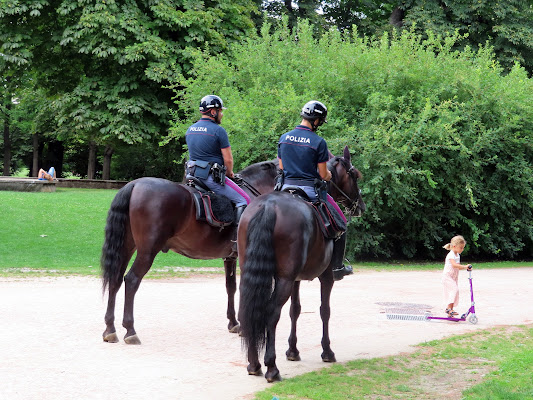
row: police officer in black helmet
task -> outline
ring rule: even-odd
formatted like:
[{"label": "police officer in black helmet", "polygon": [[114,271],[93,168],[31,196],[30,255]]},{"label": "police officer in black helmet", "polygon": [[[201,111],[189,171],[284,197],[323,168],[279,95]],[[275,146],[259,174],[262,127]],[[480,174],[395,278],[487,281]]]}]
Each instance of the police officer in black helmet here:
[{"label": "police officer in black helmet", "polygon": [[[327,121],[328,110],[324,104],[313,99],[304,105],[300,114],[302,118],[301,123],[292,130],[281,136],[278,145],[278,156],[280,168],[283,172],[284,180],[282,189],[287,186],[296,186],[302,189],[313,202],[319,199],[315,190],[315,182],[317,178],[326,181],[330,181],[332,176],[326,165],[329,158],[329,151],[325,140],[316,134],[317,129]],[[341,263],[344,257],[345,239],[345,233],[341,238],[335,242],[335,247],[339,249],[335,252],[338,259],[334,264],[338,264],[338,268],[334,270],[334,276],[336,280],[342,279],[344,275],[353,273],[351,266],[345,266]],[[329,193],[326,200],[335,208],[342,218],[345,218],[342,212]]]},{"label": "police officer in black helmet", "polygon": [[[187,164],[187,172],[192,174],[213,192],[228,197],[235,206],[235,219],[237,223],[250,200],[249,196],[234,182],[229,178],[233,178],[233,157],[227,133],[220,125],[223,115],[224,106],[221,97],[214,95],[207,95],[201,99],[199,109],[202,116],[197,122],[189,127],[185,135],[189,153],[189,160]],[[212,174],[220,169],[216,177]],[[207,169],[202,167],[207,164]],[[217,176],[223,176],[217,180]]]},{"label": "police officer in black helmet", "polygon": [[278,156],[280,167],[284,173],[284,186],[299,186],[309,197],[313,201],[318,200],[314,187],[315,179],[322,179],[328,182],[331,178],[331,173],[328,169],[326,164],[329,159],[329,154],[327,145],[324,139],[319,136],[315,133],[319,126],[327,122],[327,109],[324,104],[318,101],[310,101],[303,106],[300,116],[303,118],[300,124],[291,131],[281,136],[278,145]]}]

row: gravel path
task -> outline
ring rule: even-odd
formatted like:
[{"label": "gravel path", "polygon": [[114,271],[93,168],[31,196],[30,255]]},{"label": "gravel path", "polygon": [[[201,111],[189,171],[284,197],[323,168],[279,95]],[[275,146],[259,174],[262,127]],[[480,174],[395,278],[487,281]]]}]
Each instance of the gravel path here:
[{"label": "gravel path", "polygon": [[[220,400],[251,399],[253,393],[268,386],[265,378],[247,376],[246,361],[239,337],[226,331],[226,294],[222,274],[165,281],[147,280],[142,282],[135,303],[136,330],[142,342],[141,346],[128,346],[122,341],[125,331],[121,326],[124,291],[119,292],[117,307],[117,328],[121,342],[116,344],[103,343],[101,336],[104,329],[105,298],[101,296],[99,279],[77,277],[12,279],[0,278],[0,399],[25,399],[52,400],[79,398],[84,399],[143,400],[167,399]],[[440,272],[358,272],[335,284],[332,294],[331,340],[338,362],[396,354],[410,350],[413,344],[499,325],[528,324],[533,323],[533,267],[501,270],[474,270],[473,279],[478,324],[446,322],[395,321],[385,319],[384,305],[388,303],[428,305],[435,316],[442,312]],[[284,358],[289,330],[288,304],[284,307],[277,335],[277,362],[283,378],[287,378],[329,366],[320,360],[321,323],[319,313],[319,281],[301,284],[302,313],[299,322],[298,341],[302,362],[288,362]],[[463,270],[460,274],[461,304],[458,311],[467,311],[469,293],[467,275]]]}]

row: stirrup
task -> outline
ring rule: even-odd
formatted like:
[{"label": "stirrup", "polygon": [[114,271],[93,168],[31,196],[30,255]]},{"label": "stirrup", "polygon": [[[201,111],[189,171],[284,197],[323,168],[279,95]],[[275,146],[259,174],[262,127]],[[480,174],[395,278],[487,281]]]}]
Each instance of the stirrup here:
[{"label": "stirrup", "polygon": [[352,266],[348,265],[342,264],[341,268],[333,270],[334,280],[337,281],[342,280],[344,276],[353,274],[353,270]]}]

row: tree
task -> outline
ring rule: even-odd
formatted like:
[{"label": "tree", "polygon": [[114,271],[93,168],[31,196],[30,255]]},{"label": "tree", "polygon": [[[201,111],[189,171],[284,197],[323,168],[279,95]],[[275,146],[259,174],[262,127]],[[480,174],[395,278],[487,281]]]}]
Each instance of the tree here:
[{"label": "tree", "polygon": [[355,25],[359,32],[368,35],[380,35],[385,31],[391,32],[393,28],[410,30],[414,28],[417,33],[424,35],[428,31],[444,36],[458,32],[463,38],[455,43],[454,49],[462,51],[469,46],[475,50],[487,45],[493,46],[496,58],[508,73],[517,61],[524,66],[531,76],[533,72],[533,2],[521,0],[498,1],[484,0],[473,2],[469,0],[452,0],[448,1],[432,0],[375,1],[371,0],[334,0],[325,2],[323,7],[325,20],[332,26],[336,26],[341,30],[349,30]]},{"label": "tree", "polygon": [[438,34],[457,32],[465,37],[456,44],[456,49],[461,50],[469,46],[476,50],[488,44],[493,47],[496,58],[508,73],[517,62],[524,66],[531,76],[533,72],[533,5],[532,1],[516,0],[499,1],[481,0],[474,2],[466,0],[456,0],[444,2],[435,0],[410,0],[402,3],[399,7],[404,13],[403,26],[408,29],[416,25],[416,32],[424,32],[430,30]]},{"label": "tree", "polygon": [[320,0],[298,0],[294,1],[288,0],[274,0],[263,2],[264,11],[271,19],[278,20],[283,16],[288,17],[288,25],[292,30],[297,24],[298,19],[306,19],[312,21],[318,25],[322,23],[322,19],[317,12],[321,7],[322,3]]},{"label": "tree", "polygon": [[390,34],[393,29],[410,29],[414,27],[415,32],[423,35],[428,31],[444,36],[458,32],[463,38],[455,43],[455,49],[461,51],[469,46],[475,50],[488,44],[493,47],[497,59],[508,73],[516,62],[524,66],[531,76],[533,72],[533,2],[521,0],[498,1],[484,0],[473,2],[469,0],[452,0],[448,1],[434,0],[396,0],[382,1],[370,0],[286,1],[276,0],[263,3],[264,10],[274,21],[284,15],[288,16],[291,29],[296,25],[298,18],[305,18],[322,27],[314,32],[321,34],[329,28],[334,27],[342,32],[351,31],[355,27],[359,33],[368,36],[380,36],[387,30]]},{"label": "tree", "polygon": [[342,31],[351,31],[354,26],[357,27],[357,31],[361,34],[370,36],[373,35],[381,35],[383,31],[388,30],[389,25],[394,23],[394,12],[397,7],[398,2],[367,0],[332,0],[324,2],[323,7],[323,15],[326,22],[330,27],[336,27]]},{"label": "tree", "polygon": [[0,109],[2,115],[3,125],[3,146],[4,150],[3,165],[3,176],[10,176],[11,156],[11,141],[10,132],[12,101],[10,96],[6,98],[2,97],[2,105]]},{"label": "tree", "polygon": [[14,113],[20,102],[24,85],[31,85],[31,80],[26,69],[23,66],[16,71],[10,68],[5,59],[4,55],[0,52],[0,72],[2,75],[0,82],[0,121],[2,121],[3,157],[3,176],[10,176],[13,165],[12,129],[15,118]]},{"label": "tree", "polygon": [[518,64],[505,76],[489,48],[459,52],[453,50],[462,36],[441,37],[429,34],[426,38],[410,29],[391,37],[387,34],[375,39],[340,33],[335,28],[315,40],[313,28],[303,21],[292,34],[287,23],[273,31],[266,25],[260,37],[234,46],[232,57],[199,56],[196,65],[202,66],[194,80],[190,79],[176,94],[181,100],[191,105],[189,114],[175,120],[170,134],[177,138],[183,137],[187,127],[197,116],[196,102],[209,87],[222,97],[227,107],[223,123],[229,134],[237,169],[250,163],[275,158],[279,136],[299,123],[299,109],[310,99],[322,100],[328,107],[328,122],[319,131],[334,154],[338,154],[346,143],[351,148],[353,164],[362,171],[364,177],[360,185],[368,208],[363,217],[348,224],[349,256],[360,258],[382,257],[395,258],[442,259],[442,245],[456,234],[463,234],[470,242],[466,251],[469,256],[510,258],[533,257],[533,81]]},{"label": "tree", "polygon": [[247,0],[234,1],[224,0],[194,3],[172,0],[139,2],[55,0],[15,1],[0,3],[0,36],[2,43],[0,49],[6,62],[14,66],[27,65],[34,71],[38,84],[45,88],[49,95],[57,97],[54,103],[58,118],[60,140],[75,135],[88,143],[106,147],[108,157],[116,140],[132,144],[163,134],[168,126],[168,114],[172,93],[167,87],[176,77],[190,72],[192,48],[201,48],[213,54],[223,53],[231,42],[253,34],[253,26],[249,15],[254,12],[253,3]]},{"label": "tree", "polygon": [[[30,176],[36,177],[40,167],[47,168],[54,166],[59,177],[62,170],[61,165],[55,164],[42,165],[43,159],[43,152],[45,141],[54,140],[53,134],[55,130],[54,114],[50,107],[50,102],[43,90],[38,89],[31,86],[32,80],[26,82],[27,86],[17,92],[17,101],[12,111],[12,126],[17,134],[14,148],[16,157],[14,164],[16,168],[20,168],[22,165],[30,167]],[[30,159],[24,150],[30,148],[33,155]]]}]

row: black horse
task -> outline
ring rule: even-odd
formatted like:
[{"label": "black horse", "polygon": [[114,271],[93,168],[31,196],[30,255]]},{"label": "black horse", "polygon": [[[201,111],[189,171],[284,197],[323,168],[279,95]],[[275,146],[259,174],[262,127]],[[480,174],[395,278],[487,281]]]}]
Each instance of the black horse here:
[{"label": "black horse", "polygon": [[[322,359],[326,362],[336,362],[329,339],[330,297],[333,284],[332,260],[338,259],[345,246],[334,246],[334,240],[324,237],[311,205],[287,192],[273,192],[256,198],[244,212],[239,225],[238,234],[239,263],[241,272],[240,285],[239,318],[244,346],[247,350],[248,362],[247,370],[250,375],[262,375],[258,352],[266,346],[264,362],[268,369],[264,377],[270,382],[281,379],[275,360],[275,334],[282,307],[291,296],[291,331],[286,355],[289,360],[300,361],[299,352],[296,346],[296,323],[301,310],[299,295],[300,281],[319,278],[321,285],[321,305],[320,312],[323,324]],[[358,187],[359,172],[351,164],[349,150],[345,147],[343,157],[335,157],[328,161],[328,168],[332,173],[333,184],[329,194],[347,208],[350,215],[360,216],[366,209]]]},{"label": "black horse", "polygon": [[[224,262],[228,300],[227,308],[228,328],[231,332],[239,332],[239,326],[235,316],[234,298],[236,290],[236,258],[232,253],[232,241],[236,227],[230,226],[221,230],[197,219],[192,190],[189,186],[157,178],[140,178],[129,183],[118,192],[111,204],[107,219],[101,262],[103,283],[103,290],[109,289],[107,310],[105,316],[106,329],[103,333],[103,340],[112,343],[118,342],[114,321],[116,296],[124,279],[125,285],[125,299],[123,321],[122,325],[127,331],[124,339],[127,344],[141,344],[134,328],[134,318],[133,314],[134,298],[142,279],[151,267],[155,257],[161,251],[172,250],[189,258],[202,259],[224,258]],[[241,171],[240,176],[249,184],[242,187],[251,197],[255,197],[255,193],[264,194],[273,190],[278,166],[273,162],[263,162],[252,165]],[[136,250],[138,255],[124,278],[129,261]]]}]

